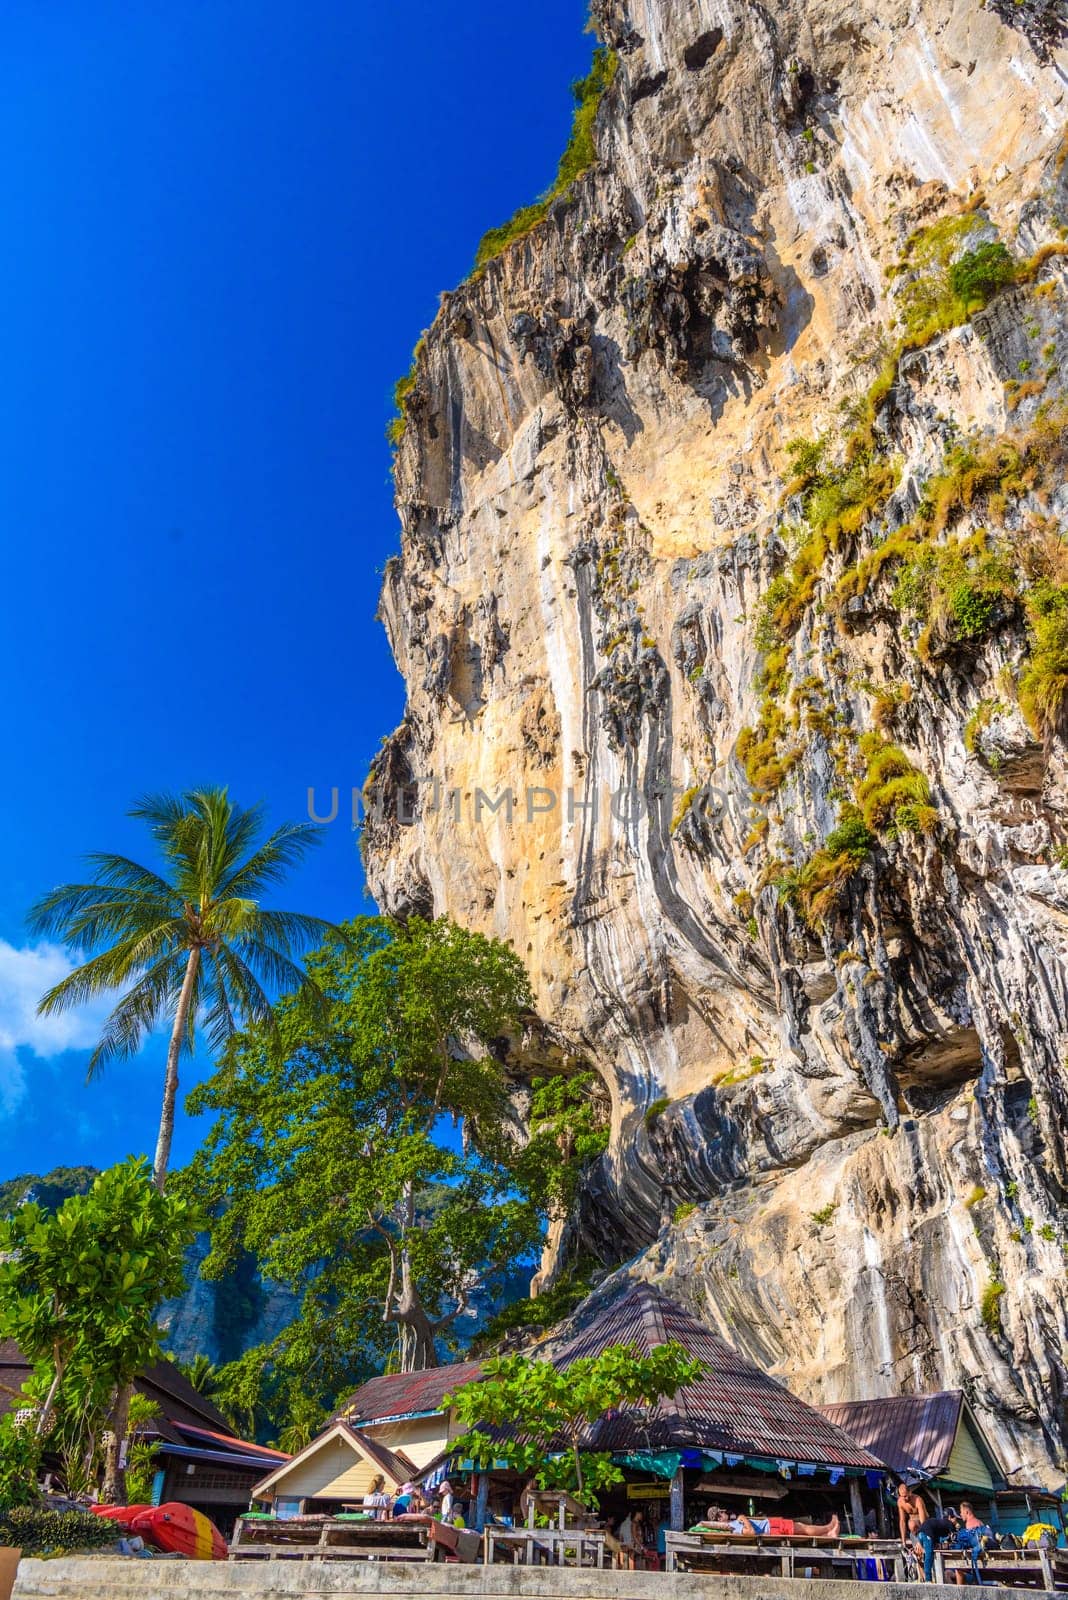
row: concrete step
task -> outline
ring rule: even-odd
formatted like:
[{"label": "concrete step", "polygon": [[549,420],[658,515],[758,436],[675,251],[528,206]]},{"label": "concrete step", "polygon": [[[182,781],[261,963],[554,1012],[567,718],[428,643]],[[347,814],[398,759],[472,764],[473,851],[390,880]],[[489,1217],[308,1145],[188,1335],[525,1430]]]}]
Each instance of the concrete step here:
[{"label": "concrete step", "polygon": [[[187,1562],[107,1557],[65,1557],[52,1560],[24,1560],[20,1565],[12,1600],[205,1600],[412,1600],[598,1600],[960,1600],[962,1591],[955,1586],[913,1585],[837,1580],[622,1572],[608,1569],[493,1567],[440,1564],[307,1561],[263,1561],[232,1563]],[[984,1600],[1019,1600],[1018,1591],[992,1586],[983,1590]]]}]

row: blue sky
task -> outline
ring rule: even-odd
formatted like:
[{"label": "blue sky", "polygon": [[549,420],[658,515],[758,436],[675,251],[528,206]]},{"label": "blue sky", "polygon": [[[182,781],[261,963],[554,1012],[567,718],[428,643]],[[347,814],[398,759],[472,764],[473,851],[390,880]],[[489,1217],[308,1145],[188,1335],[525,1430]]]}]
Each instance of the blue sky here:
[{"label": "blue sky", "polygon": [[[4,554],[0,623],[5,824],[0,833],[0,1176],[152,1150],[161,1083],[162,1045],[86,1087],[83,1072],[98,1015],[43,1024],[33,1016],[37,994],[64,969],[62,956],[31,941],[23,914],[44,888],[80,876],[80,854],[98,848],[150,854],[126,807],[141,792],[226,782],[241,803],[265,800],[273,820],[302,816],[308,785],[357,784],[404,697],[375,614],[380,568],[398,544],[384,437],[392,386],[444,290],[466,275],[480,234],[549,184],[571,120],[568,83],[589,65],[583,0],[464,0],[463,5],[372,0],[122,0],[7,0],[0,17],[0,214],[6,238],[0,257],[0,517]],[[334,919],[367,909],[353,836],[341,821],[285,892],[284,903]],[[175,1159],[191,1153],[196,1129],[182,1120]],[[211,1065],[201,1053],[184,1084]]]}]

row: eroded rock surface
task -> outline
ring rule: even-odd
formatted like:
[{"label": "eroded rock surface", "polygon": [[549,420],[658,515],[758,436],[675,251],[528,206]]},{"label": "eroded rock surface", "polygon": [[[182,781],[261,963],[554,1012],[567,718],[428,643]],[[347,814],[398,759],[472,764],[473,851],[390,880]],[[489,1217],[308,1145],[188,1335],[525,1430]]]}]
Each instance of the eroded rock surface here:
[{"label": "eroded rock surface", "polygon": [[[598,163],[553,204],[546,219],[448,297],[421,347],[395,470],[403,546],[387,570],[381,610],[410,698],[371,775],[388,804],[364,835],[371,886],[386,908],[441,913],[511,940],[529,967],[542,1021],[602,1075],[612,1097],[612,1141],[555,1244],[667,1280],[739,1345],[814,1401],[963,1384],[1012,1466],[1050,1480],[1068,1440],[1068,1307],[1065,1296],[1068,930],[1063,726],[1017,704],[1035,648],[1036,585],[1063,586],[1066,328],[1066,64],[1056,6],[982,7],[973,0],[797,0],[770,10],[749,0],[597,0],[595,19],[620,63],[597,116]],[[899,348],[919,284],[1000,240],[1017,278]],[[872,838],[847,861],[830,846],[856,805]],[[823,438],[823,464],[807,482],[787,444]],[[965,573],[929,579],[950,544]]]}]

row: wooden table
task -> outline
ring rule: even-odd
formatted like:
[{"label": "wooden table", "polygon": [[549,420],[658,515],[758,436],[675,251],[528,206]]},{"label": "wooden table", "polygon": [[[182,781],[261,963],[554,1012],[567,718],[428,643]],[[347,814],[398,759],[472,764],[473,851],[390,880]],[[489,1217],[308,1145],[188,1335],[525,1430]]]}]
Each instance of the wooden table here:
[{"label": "wooden table", "polygon": [[434,1559],[435,1548],[426,1522],[362,1521],[313,1516],[294,1518],[237,1518],[228,1559],[322,1559],[427,1561]]},{"label": "wooden table", "polygon": [[489,1524],[484,1531],[484,1561],[488,1566],[498,1560],[509,1561],[513,1564],[589,1567],[605,1567],[605,1534],[603,1530],[573,1528],[569,1529],[529,1527],[512,1528]]},{"label": "wooden table", "polygon": [[741,1561],[749,1561],[766,1570],[777,1571],[782,1577],[795,1577],[798,1567],[813,1566],[845,1567],[852,1570],[857,1560],[874,1556],[893,1565],[895,1579],[905,1581],[904,1559],[900,1546],[879,1549],[875,1546],[890,1543],[845,1535],[833,1537],[732,1534],[712,1532],[696,1534],[670,1531],[665,1534],[665,1570],[716,1570],[737,1571]]}]

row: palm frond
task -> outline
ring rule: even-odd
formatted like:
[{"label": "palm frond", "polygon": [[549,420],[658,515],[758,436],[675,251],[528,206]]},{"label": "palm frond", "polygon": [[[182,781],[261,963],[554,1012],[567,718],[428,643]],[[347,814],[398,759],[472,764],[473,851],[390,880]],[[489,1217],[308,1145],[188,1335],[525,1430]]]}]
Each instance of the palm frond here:
[{"label": "palm frond", "polygon": [[165,957],[145,972],[120,1000],[104,1023],[100,1039],[90,1058],[87,1068],[87,1079],[93,1079],[111,1061],[130,1058],[140,1049],[145,1037],[161,1018],[173,1010],[184,974],[184,961],[181,951]]},{"label": "palm frond", "polygon": [[323,944],[329,939],[338,935],[339,931],[334,925],[319,917],[295,912],[264,910],[256,908],[249,927],[249,934],[257,940],[263,940],[287,955],[302,951],[309,947]]},{"label": "palm frond", "polygon": [[218,886],[219,897],[255,898],[265,889],[283,880],[288,873],[308,852],[322,841],[322,828],[310,823],[286,824],[274,831],[259,849]]},{"label": "palm frond", "polygon": [[38,1015],[51,1015],[80,1006],[104,993],[119,988],[132,977],[138,977],[160,957],[169,958],[185,948],[185,924],[177,920],[145,930],[136,929],[112,946],[75,969],[47,991],[38,1004]]},{"label": "palm frond", "polygon": [[206,996],[202,1021],[213,1049],[220,1050],[233,1033],[237,1015],[246,1023],[265,1023],[273,1033],[277,1030],[272,1004],[254,973],[232,946],[221,946],[210,957],[211,977],[210,981],[211,999]]},{"label": "palm frond", "polygon": [[173,887],[159,874],[124,856],[103,852],[92,852],[85,859],[96,868],[96,883],[119,887],[164,900],[178,900]]}]

